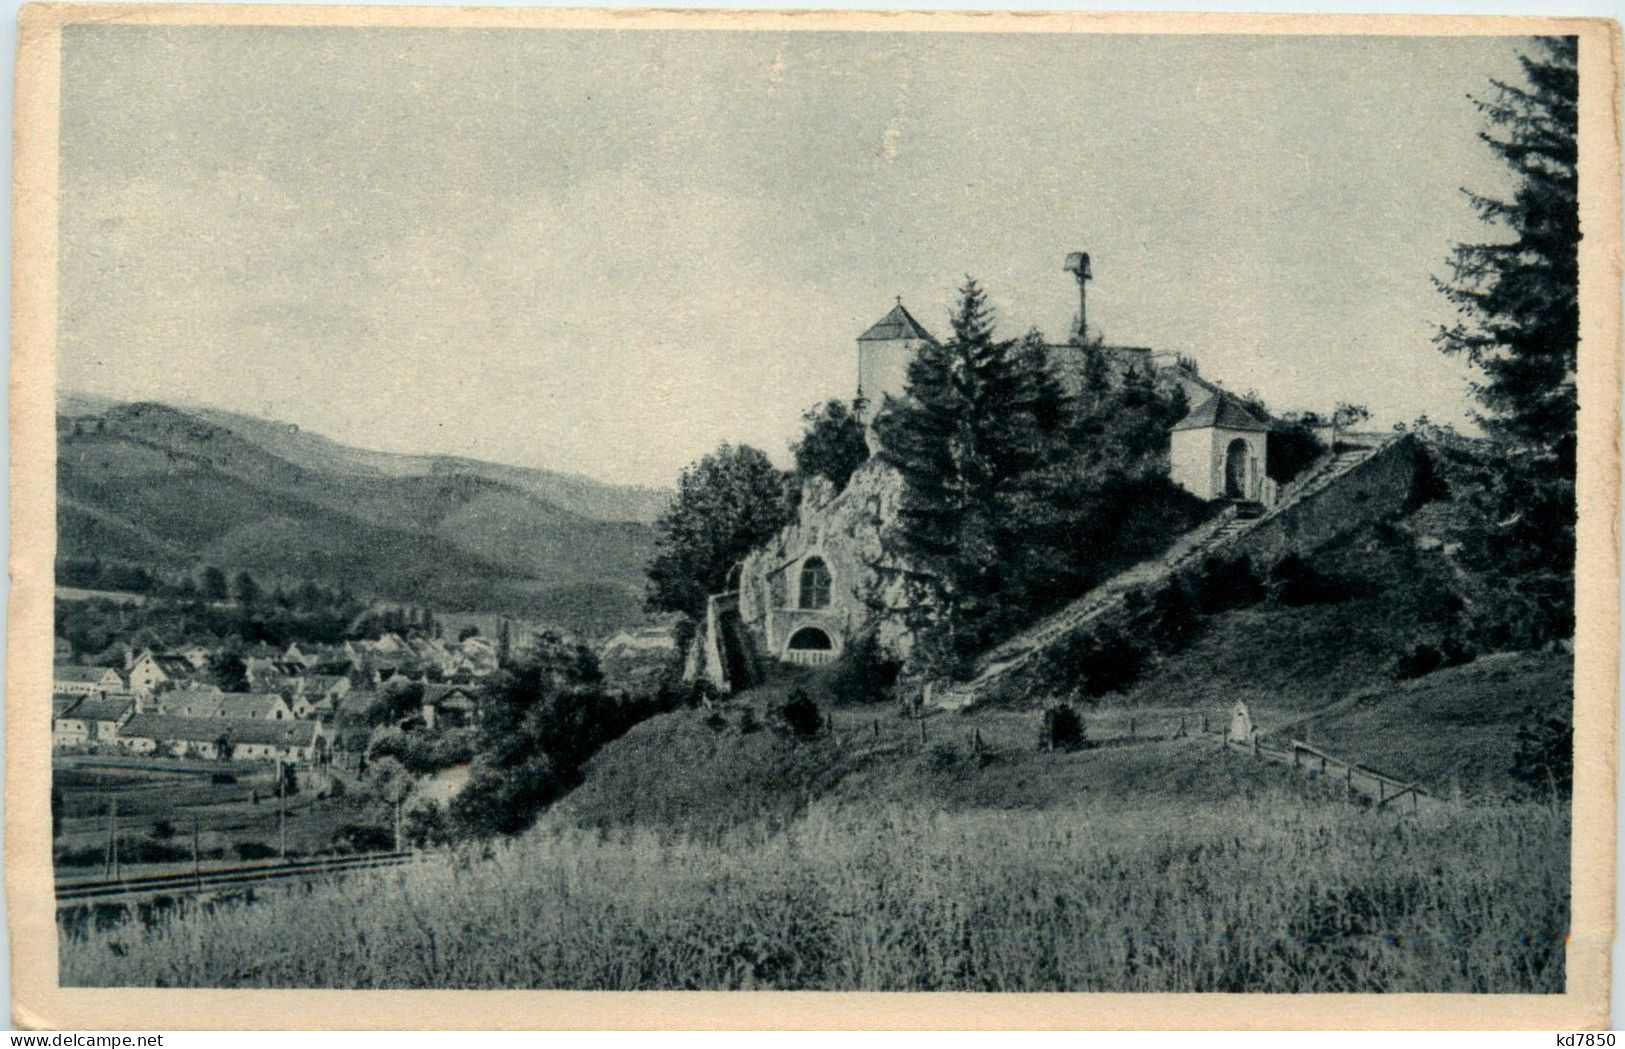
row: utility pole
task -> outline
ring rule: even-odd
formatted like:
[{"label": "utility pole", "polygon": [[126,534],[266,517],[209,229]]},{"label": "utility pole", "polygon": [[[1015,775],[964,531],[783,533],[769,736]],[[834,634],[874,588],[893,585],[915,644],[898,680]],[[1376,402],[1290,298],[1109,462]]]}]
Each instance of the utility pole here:
[{"label": "utility pole", "polygon": [[403,798],[398,793],[395,803],[394,851],[398,853],[402,851],[402,802]]},{"label": "utility pole", "polygon": [[110,875],[115,879],[120,878],[118,844],[118,831],[117,800],[115,796],[110,803]]},{"label": "utility pole", "polygon": [[192,854],[194,870],[194,877],[199,889],[202,887],[200,865],[199,832],[199,821],[195,811],[192,815]]},{"label": "utility pole", "polygon": [[283,762],[278,760],[276,767],[279,808],[279,854],[281,859],[286,860],[286,818],[285,791],[284,787],[285,777]]}]

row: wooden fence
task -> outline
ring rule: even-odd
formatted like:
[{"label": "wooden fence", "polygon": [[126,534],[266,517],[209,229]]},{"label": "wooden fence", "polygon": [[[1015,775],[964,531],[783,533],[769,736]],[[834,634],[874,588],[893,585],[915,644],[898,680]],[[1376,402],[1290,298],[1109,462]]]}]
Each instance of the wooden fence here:
[{"label": "wooden fence", "polygon": [[1285,748],[1262,745],[1256,729],[1249,744],[1233,740],[1226,734],[1220,734],[1221,745],[1228,749],[1239,748],[1252,753],[1256,758],[1291,764],[1294,768],[1322,778],[1341,778],[1346,796],[1352,798],[1358,793],[1376,796],[1376,808],[1385,808],[1408,797],[1412,811],[1419,809],[1421,798],[1432,796],[1415,782],[1397,779],[1354,761],[1332,755],[1304,741],[1291,739]]}]

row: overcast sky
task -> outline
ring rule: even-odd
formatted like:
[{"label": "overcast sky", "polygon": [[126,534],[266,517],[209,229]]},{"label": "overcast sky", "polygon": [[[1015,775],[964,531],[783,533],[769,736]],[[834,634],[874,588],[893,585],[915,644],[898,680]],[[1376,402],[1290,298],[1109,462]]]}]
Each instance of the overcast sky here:
[{"label": "overcast sky", "polygon": [[74,26],[63,33],[60,378],[62,388],[117,397],[199,401],[287,420],[350,443],[396,451],[445,452],[584,473],[604,480],[672,484],[680,467],[725,439],[757,444],[781,460],[807,404],[854,392],[856,339],[897,297],[940,333],[955,286],[969,273],[986,284],[1010,335],[1034,326],[1062,339],[1076,309],[1065,253],[1091,252],[1090,319],[1110,340],[1193,355],[1208,378],[1261,394],[1276,411],[1365,401],[1380,420],[1465,419],[1468,375],[1429,342],[1449,309],[1430,285],[1454,242],[1484,233],[1458,188],[1502,188],[1469,100],[1492,76],[1517,78],[1515,39],[408,30]]}]

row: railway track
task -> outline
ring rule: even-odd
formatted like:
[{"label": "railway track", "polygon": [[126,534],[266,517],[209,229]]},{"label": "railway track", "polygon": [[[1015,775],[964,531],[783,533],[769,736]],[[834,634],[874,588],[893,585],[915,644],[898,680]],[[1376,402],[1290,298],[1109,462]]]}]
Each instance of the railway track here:
[{"label": "railway track", "polygon": [[113,904],[131,904],[164,897],[174,898],[231,891],[286,881],[295,881],[398,866],[410,861],[416,854],[411,852],[388,852],[334,857],[299,862],[249,865],[205,872],[137,877],[59,882],[56,888],[57,910]]}]

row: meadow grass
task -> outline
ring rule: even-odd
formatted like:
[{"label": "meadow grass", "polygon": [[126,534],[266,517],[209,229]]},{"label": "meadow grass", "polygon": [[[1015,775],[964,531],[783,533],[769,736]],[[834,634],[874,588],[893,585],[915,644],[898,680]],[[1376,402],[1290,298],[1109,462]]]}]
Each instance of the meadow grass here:
[{"label": "meadow grass", "polygon": [[1041,811],[817,802],[791,823],[751,824],[701,838],[654,826],[589,829],[556,818],[484,855],[467,852],[430,857],[415,866],[208,908],[180,909],[152,922],[62,935],[61,983],[76,986],[422,988],[733,989],[1561,992],[1568,913],[1569,809],[1522,804],[1440,805],[1403,815],[1283,792],[1280,799],[1087,796],[1071,806]]}]

